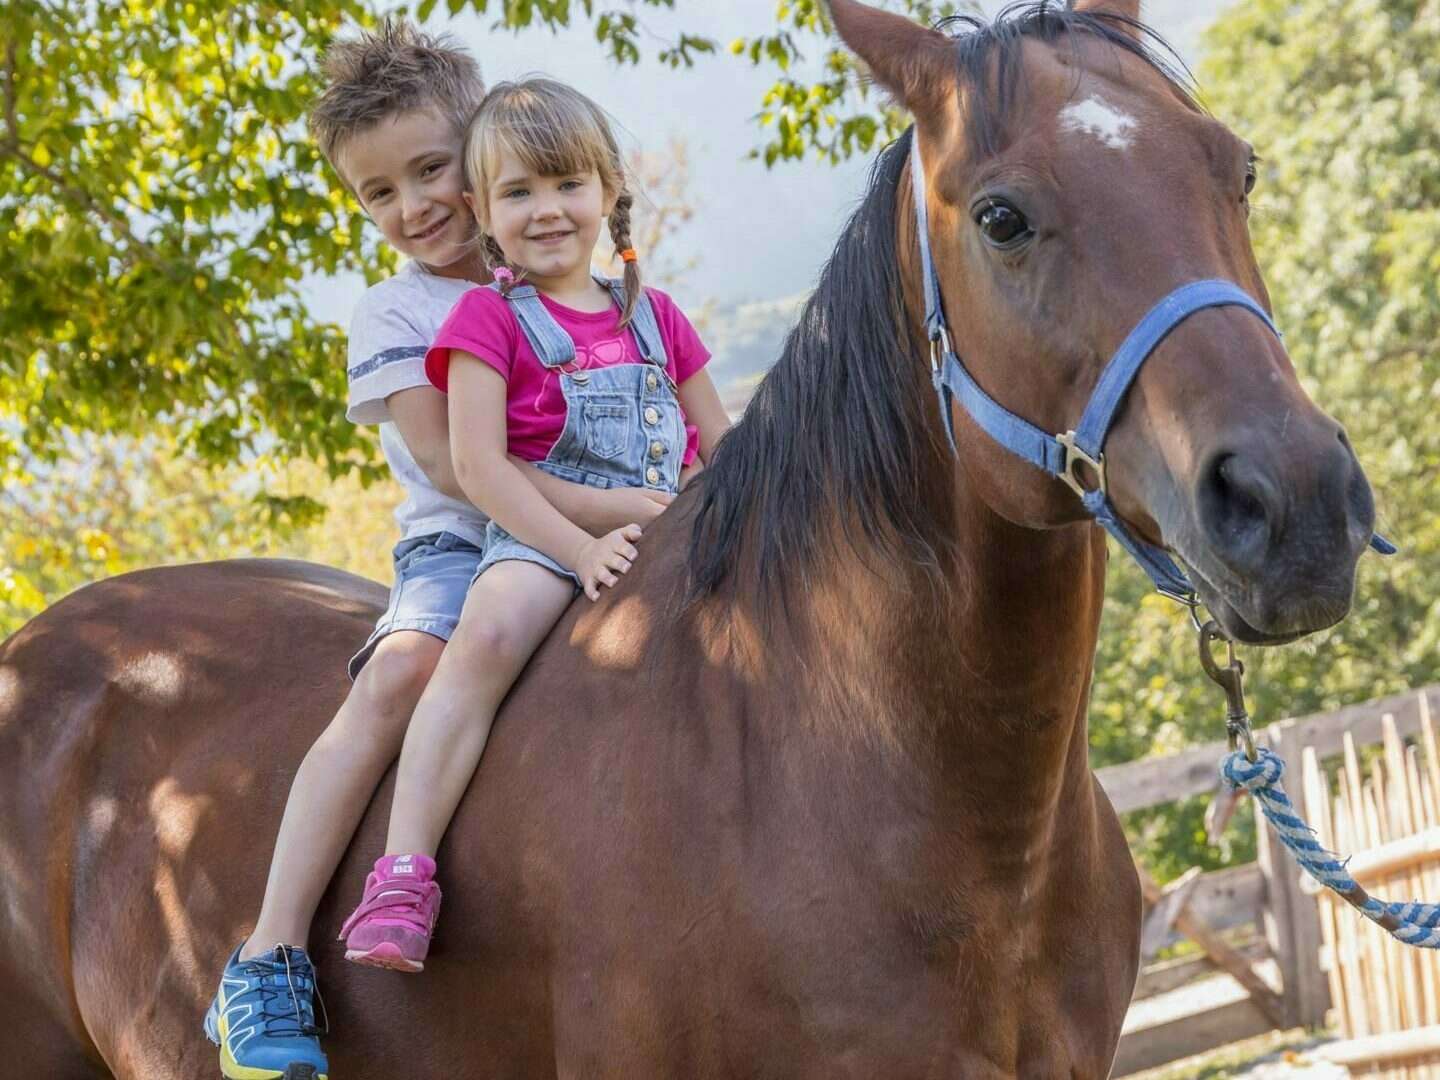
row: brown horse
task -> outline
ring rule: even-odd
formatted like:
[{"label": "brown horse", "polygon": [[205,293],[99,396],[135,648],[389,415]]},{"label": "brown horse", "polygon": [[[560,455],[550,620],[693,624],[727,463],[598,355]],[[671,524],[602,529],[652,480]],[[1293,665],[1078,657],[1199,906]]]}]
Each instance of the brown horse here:
[{"label": "brown horse", "polygon": [[[1134,0],[1027,9],[950,36],[847,0],[831,0],[839,32],[916,117],[916,132],[888,150],[784,353],[706,475],[647,535],[643,557],[619,589],[571,609],[512,694],[444,847],[446,909],[428,971],[408,978],[342,964],[332,938],[366,864],[382,847],[384,809],[370,811],[313,934],[334,1032],[327,1044],[336,1078],[1106,1077],[1136,974],[1139,894],[1122,831],[1087,765],[1086,708],[1105,575],[1106,542],[1070,489],[1007,454],[957,411],[958,458],[947,445],[926,362],[909,148],[919,138],[928,175],[930,232],[957,347],[976,379],[1014,412],[1056,432],[1075,422],[1107,356],[1156,299],[1187,280],[1225,277],[1267,302],[1246,234],[1251,149],[1195,105],[1146,46]],[[1,1072],[14,1077],[192,1080],[216,1071],[200,1020],[227,952],[248,930],[290,775],[342,694],[344,660],[378,611],[379,587],[299,563],[240,562],[142,572],[82,590],[32,622],[0,650]],[[1342,618],[1373,514],[1367,484],[1338,426],[1307,399],[1279,342],[1253,314],[1231,307],[1198,312],[1169,334],[1140,375],[1107,447],[1110,490],[1120,514],[1140,535],[1181,555],[1226,631],[1248,640],[1284,640]]]}]

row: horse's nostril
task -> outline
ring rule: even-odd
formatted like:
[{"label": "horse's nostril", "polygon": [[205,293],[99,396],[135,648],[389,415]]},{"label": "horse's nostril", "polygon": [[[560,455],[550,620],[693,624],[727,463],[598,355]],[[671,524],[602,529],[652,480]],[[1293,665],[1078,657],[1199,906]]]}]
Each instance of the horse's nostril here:
[{"label": "horse's nostril", "polygon": [[1263,558],[1273,527],[1273,487],[1260,469],[1247,458],[1231,453],[1221,453],[1214,456],[1203,473],[1198,494],[1199,516],[1212,541],[1228,562],[1240,569]]}]

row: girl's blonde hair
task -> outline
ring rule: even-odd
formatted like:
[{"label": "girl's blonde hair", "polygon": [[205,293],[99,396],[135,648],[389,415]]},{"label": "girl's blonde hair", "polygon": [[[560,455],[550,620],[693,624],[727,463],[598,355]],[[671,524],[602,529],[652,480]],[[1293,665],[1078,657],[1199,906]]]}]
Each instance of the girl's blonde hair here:
[{"label": "girl's blonde hair", "polygon": [[[615,201],[609,216],[610,233],[617,254],[629,251],[633,198],[628,189],[622,155],[606,114],[593,101],[572,87],[551,79],[537,77],[498,84],[491,89],[471,119],[464,152],[465,179],[479,209],[483,254],[491,271],[507,265],[506,257],[488,228],[488,190],[504,152],[510,152],[528,169],[541,176],[560,176],[596,170],[605,193]],[[620,322],[622,328],[631,321],[642,290],[639,265],[632,255],[624,261],[624,305]]]}]

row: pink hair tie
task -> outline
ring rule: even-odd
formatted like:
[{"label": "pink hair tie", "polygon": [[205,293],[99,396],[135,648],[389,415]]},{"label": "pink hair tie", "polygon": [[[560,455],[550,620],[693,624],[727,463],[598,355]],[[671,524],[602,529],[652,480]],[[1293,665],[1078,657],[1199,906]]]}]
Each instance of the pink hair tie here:
[{"label": "pink hair tie", "polygon": [[504,287],[508,287],[514,284],[515,276],[513,272],[509,267],[502,266],[494,269],[492,274],[494,281]]}]

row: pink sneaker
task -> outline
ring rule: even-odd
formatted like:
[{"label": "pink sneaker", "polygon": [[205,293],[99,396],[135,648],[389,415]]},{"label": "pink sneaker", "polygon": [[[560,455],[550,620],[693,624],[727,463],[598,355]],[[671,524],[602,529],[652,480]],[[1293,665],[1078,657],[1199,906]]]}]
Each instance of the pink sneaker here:
[{"label": "pink sneaker", "polygon": [[368,875],[361,903],[343,925],[339,938],[347,944],[346,959],[362,964],[413,973],[422,972],[440,906],[441,891],[434,879],[436,864],[425,855],[388,855],[377,860],[372,873]]}]

